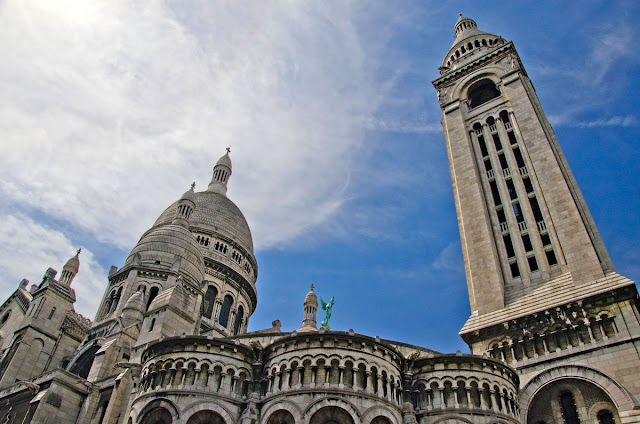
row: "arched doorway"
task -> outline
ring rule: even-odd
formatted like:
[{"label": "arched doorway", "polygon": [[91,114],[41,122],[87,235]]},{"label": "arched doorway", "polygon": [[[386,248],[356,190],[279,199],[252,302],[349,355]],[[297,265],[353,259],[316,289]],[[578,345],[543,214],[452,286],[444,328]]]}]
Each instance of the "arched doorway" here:
[{"label": "arched doorway", "polygon": [[320,409],[313,415],[310,421],[310,424],[355,424],[351,416],[348,412],[341,408],[332,406],[328,406]]},{"label": "arched doorway", "polygon": [[392,424],[392,422],[387,418],[383,416],[378,416],[372,420],[370,424]]}]

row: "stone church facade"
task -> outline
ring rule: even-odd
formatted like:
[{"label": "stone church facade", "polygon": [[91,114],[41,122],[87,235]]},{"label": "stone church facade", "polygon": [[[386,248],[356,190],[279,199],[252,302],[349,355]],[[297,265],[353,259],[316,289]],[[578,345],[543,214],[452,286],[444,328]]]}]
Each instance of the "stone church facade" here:
[{"label": "stone church facade", "polygon": [[633,282],[617,274],[512,42],[478,30],[475,21],[461,16],[455,27],[456,39],[440,68],[441,76],[433,82],[444,115],[442,120],[450,164],[472,313],[460,333],[472,354],[445,354],[400,342],[317,327],[318,302],[312,286],[303,302],[301,328],[284,332],[276,320],[269,329],[247,332],[247,322],[257,306],[257,265],[250,228],[240,210],[225,194],[232,169],[228,151],[215,165],[208,189],[197,193],[193,187],[166,209],[139,241],[121,268],[112,267],[98,312],[92,322],[75,313],[72,282],[80,267],[80,251],[65,264],[59,278],[51,267],[37,286],[24,281],[0,307],[0,423],[178,424],[304,424],[602,423],[640,423],[640,319],[638,294]]}]

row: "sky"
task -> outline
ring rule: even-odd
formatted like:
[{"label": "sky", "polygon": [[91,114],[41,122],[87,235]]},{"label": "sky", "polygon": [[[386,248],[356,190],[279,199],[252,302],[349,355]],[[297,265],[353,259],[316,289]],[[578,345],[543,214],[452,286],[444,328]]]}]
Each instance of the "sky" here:
[{"label": "sky", "polygon": [[415,344],[444,352],[469,351],[457,334],[470,313],[450,177],[436,93],[431,84],[454,38],[453,28],[460,12],[474,19],[480,29],[514,42],[619,273],[640,281],[640,199],[636,182],[640,177],[639,57],[637,51],[639,7],[634,1],[536,2],[430,1],[261,1],[172,2],[0,0],[0,258],[0,295],[8,296],[24,277],[37,284],[48,267],[58,269],[82,247],[80,271],[73,284],[78,297],[76,311],[93,319],[112,264],[120,267],[144,230],[195,181],[197,190],[205,190],[214,164],[230,145],[233,168],[228,195],[242,210],[251,226],[258,264],[258,304],[248,330],[267,328],[278,318],[287,332],[301,326],[303,300],[312,281],[322,299],[336,298],[330,327]]}]

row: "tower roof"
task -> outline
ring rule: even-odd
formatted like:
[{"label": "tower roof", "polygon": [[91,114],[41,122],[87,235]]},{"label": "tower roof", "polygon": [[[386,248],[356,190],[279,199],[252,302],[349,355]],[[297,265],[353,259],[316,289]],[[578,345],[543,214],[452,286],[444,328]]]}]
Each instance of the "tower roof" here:
[{"label": "tower roof", "polygon": [[456,37],[452,46],[445,56],[443,63],[443,68],[454,68],[460,65],[477,52],[485,52],[493,49],[504,40],[499,36],[478,30],[476,22],[470,18],[460,14],[458,19],[454,27],[454,33]]},{"label": "tower roof", "polygon": [[63,270],[71,270],[75,274],[78,272],[80,263],[79,260],[79,254],[81,253],[81,249],[78,249],[76,255],[69,259],[66,263],[63,268]]}]

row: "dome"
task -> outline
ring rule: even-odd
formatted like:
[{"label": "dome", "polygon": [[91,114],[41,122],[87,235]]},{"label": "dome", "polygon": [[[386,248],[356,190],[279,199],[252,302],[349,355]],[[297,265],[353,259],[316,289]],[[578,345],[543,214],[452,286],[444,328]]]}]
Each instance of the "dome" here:
[{"label": "dome", "polygon": [[481,51],[485,52],[489,49],[493,49],[504,40],[499,36],[478,30],[476,22],[472,19],[464,16],[461,14],[455,25],[454,30],[456,38],[452,46],[445,56],[442,66],[447,68],[459,66],[468,58],[474,55],[473,53]]},{"label": "dome", "polygon": [[63,268],[63,270],[71,270],[75,273],[77,274],[79,267],[80,263],[79,262],[79,255],[81,251],[81,249],[79,249],[76,254],[76,255],[69,259],[66,263]]},{"label": "dome", "polygon": [[314,291],[313,290],[313,285],[310,290],[306,296],[304,302],[305,304],[310,303],[315,303],[316,305],[318,304],[317,297]]},{"label": "dome", "polygon": [[185,192],[182,196],[180,200],[182,200],[191,201],[191,202],[195,203],[195,195],[194,191],[195,187],[195,181],[191,186],[191,188]]},{"label": "dome", "polygon": [[[194,193],[194,202],[196,206],[190,218],[190,222],[191,230],[196,231],[200,230],[207,233],[218,234],[226,238],[235,242],[248,252],[253,255],[253,245],[251,233],[245,217],[237,206],[223,194],[211,191]],[[178,203],[177,201],[165,210],[155,222],[154,227],[159,225],[171,223],[176,214]]]},{"label": "dome", "polygon": [[231,149],[227,149],[227,153],[220,158],[217,162],[215,166],[215,167],[220,166],[225,166],[231,170],[232,170],[232,166],[229,154],[230,150]]},{"label": "dome", "polygon": [[189,230],[179,225],[168,224],[154,227],[145,233],[133,249],[125,262],[125,266],[139,264],[155,266],[163,270],[175,270],[185,277],[190,277],[194,283],[199,285],[204,279],[204,258],[196,240]]}]

